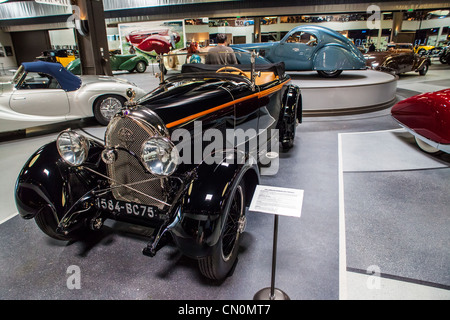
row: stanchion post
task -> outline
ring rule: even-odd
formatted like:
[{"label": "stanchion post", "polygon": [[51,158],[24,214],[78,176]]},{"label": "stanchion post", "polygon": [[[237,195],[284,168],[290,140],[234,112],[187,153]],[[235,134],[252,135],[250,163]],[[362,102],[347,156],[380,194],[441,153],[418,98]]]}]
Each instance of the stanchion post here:
[{"label": "stanchion post", "polygon": [[274,227],[273,242],[272,263],[271,286],[270,288],[266,288],[262,289],[256,293],[253,299],[256,300],[290,300],[289,296],[286,293],[279,289],[275,288],[276,268],[277,249],[278,227],[278,215],[274,215]]}]

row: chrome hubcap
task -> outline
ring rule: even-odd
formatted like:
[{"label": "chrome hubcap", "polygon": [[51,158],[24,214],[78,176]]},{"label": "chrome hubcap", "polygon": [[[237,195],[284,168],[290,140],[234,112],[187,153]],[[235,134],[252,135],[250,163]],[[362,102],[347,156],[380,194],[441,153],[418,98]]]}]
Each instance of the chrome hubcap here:
[{"label": "chrome hubcap", "polygon": [[100,112],[102,116],[106,119],[111,120],[114,115],[119,111],[122,106],[122,105],[121,101],[116,98],[112,97],[107,97],[109,98],[104,99],[101,104],[100,107]]}]

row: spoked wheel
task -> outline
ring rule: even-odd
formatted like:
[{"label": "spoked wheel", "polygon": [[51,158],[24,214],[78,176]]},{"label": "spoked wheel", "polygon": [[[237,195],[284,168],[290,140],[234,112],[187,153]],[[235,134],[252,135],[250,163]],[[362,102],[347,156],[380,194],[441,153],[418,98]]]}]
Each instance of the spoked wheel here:
[{"label": "spoked wheel", "polygon": [[94,107],[94,116],[98,122],[102,125],[107,125],[114,116],[122,107],[125,101],[125,98],[119,96],[111,95],[106,95],[97,100]]},{"label": "spoked wheel", "polygon": [[215,280],[222,280],[228,275],[234,264],[237,257],[240,239],[240,234],[244,231],[246,222],[245,211],[245,190],[244,181],[241,181],[234,192],[229,198],[226,205],[224,214],[225,220],[221,235],[219,240],[212,250],[212,255],[199,259],[199,268],[202,274],[206,277]]},{"label": "spoked wheel", "polygon": [[337,77],[341,74],[343,70],[317,70],[318,74],[322,77],[329,78],[333,78]]}]

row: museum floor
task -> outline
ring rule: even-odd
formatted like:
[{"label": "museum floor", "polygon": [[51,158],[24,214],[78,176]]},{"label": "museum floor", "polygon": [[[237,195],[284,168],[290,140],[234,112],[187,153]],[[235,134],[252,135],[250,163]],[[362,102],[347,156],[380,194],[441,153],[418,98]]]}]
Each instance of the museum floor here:
[{"label": "museum floor", "polygon": [[[280,155],[280,170],[276,176],[262,176],[261,184],[305,190],[301,218],[280,217],[278,243],[276,286],[286,292],[292,300],[383,299],[450,299],[450,199],[448,195],[450,176],[450,155],[431,156],[419,151],[410,135],[403,131],[390,116],[391,103],[376,110],[336,116],[309,116],[298,126],[294,149]],[[238,264],[233,275],[220,284],[203,279],[194,261],[180,255],[174,246],[167,245],[152,259],[141,254],[149,230],[112,222],[108,224],[96,235],[82,241],[67,243],[50,239],[41,232],[33,221],[26,221],[17,216],[13,195],[15,179],[27,158],[40,146],[56,137],[57,132],[0,143],[0,174],[2,178],[0,188],[0,299],[157,299],[219,300],[252,299],[256,292],[270,285],[272,249],[273,215],[249,212],[247,230],[243,235]],[[450,87],[450,66],[434,62],[426,76],[410,73],[399,77],[395,94],[396,101],[423,92],[434,91]],[[148,90],[157,84],[150,67],[145,74],[117,74]],[[66,285],[68,266],[77,265],[81,271],[81,290],[69,290]],[[84,129],[101,137],[105,128],[89,125]],[[295,73],[292,80],[302,87],[306,76]],[[355,88],[352,93],[357,96],[365,93]],[[306,104],[305,109],[314,107]]]}]

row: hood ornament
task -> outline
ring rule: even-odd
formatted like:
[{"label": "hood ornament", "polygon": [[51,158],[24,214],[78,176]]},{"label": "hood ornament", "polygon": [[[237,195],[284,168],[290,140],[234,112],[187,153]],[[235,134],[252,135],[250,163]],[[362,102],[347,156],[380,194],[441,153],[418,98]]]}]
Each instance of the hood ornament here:
[{"label": "hood ornament", "polygon": [[[128,99],[128,101],[126,101],[124,105],[126,109],[131,109],[136,107],[137,106],[137,102],[135,101],[136,95],[135,89],[129,88],[126,91],[126,95]],[[125,115],[128,115],[126,114],[128,113],[124,112]]]}]

